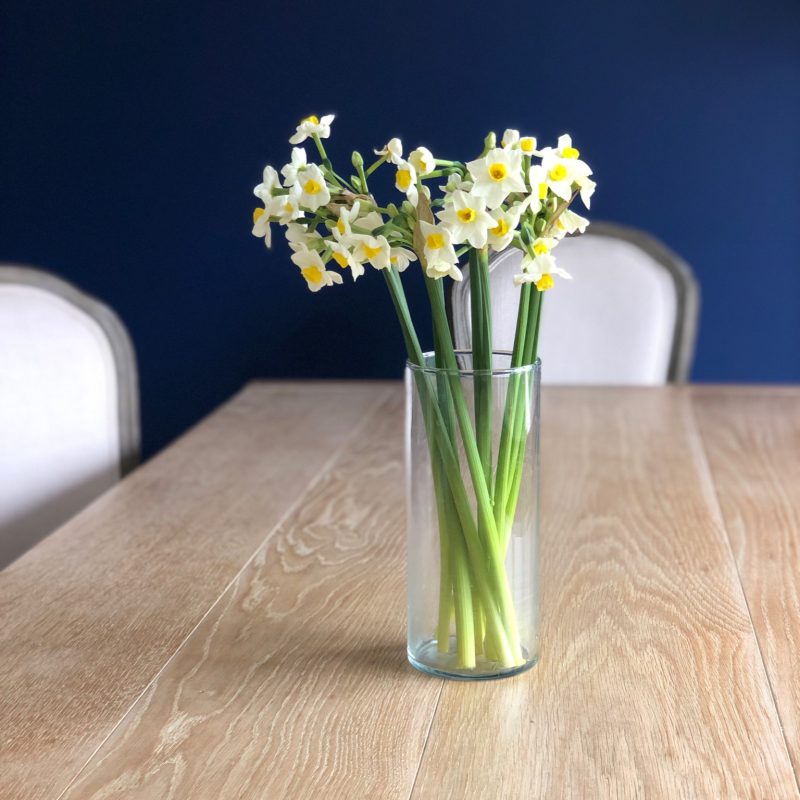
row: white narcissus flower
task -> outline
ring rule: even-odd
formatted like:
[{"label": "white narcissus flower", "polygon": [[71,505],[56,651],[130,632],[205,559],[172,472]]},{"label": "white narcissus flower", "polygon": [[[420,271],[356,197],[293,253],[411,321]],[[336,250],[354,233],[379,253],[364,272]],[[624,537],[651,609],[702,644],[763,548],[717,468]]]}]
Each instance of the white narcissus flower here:
[{"label": "white narcissus flower", "polygon": [[575,182],[579,187],[579,194],[584,205],[588,210],[590,207],[590,200],[596,188],[596,183],[588,177],[581,177],[577,177]]},{"label": "white narcissus flower", "polygon": [[589,220],[566,208],[557,218],[553,226],[555,238],[561,239],[566,235],[576,233],[584,233],[589,224]]},{"label": "white narcissus flower", "polygon": [[573,145],[570,134],[563,134],[558,139],[556,148],[547,147],[542,149],[541,153],[542,157],[546,156],[555,156],[561,159],[579,159],[580,153]]},{"label": "white narcissus flower", "polygon": [[472,182],[463,178],[459,173],[454,173],[449,176],[445,186],[439,186],[440,191],[445,192],[444,203],[446,205],[450,202],[454,192],[459,190],[469,192],[472,190],[473,186]]},{"label": "white narcissus flower", "polygon": [[426,274],[432,278],[437,279],[450,275],[454,280],[461,281],[464,277],[457,266],[457,257],[451,241],[450,232],[442,225],[436,225],[420,220],[420,229],[424,239],[424,251],[426,263]]},{"label": "white narcissus flower", "polygon": [[452,240],[456,244],[466,242],[476,248],[483,248],[487,242],[489,228],[496,226],[496,221],[486,210],[486,202],[485,198],[458,190],[452,194],[451,201],[437,216],[450,232]]},{"label": "white narcissus flower", "polygon": [[322,287],[343,283],[341,275],[327,270],[318,252],[309,250],[301,250],[296,252],[291,256],[291,260],[300,268],[301,275],[306,281],[309,289],[313,292],[318,292]]},{"label": "white narcissus flower", "polygon": [[320,120],[314,114],[303,119],[297,127],[296,132],[288,141],[292,144],[297,144],[301,143],[311,136],[315,135],[321,138],[328,138],[330,135],[330,125],[334,118],[333,114],[323,116]]},{"label": "white narcissus flower", "polygon": [[537,138],[529,136],[524,136],[519,139],[519,149],[526,155],[532,156],[540,154],[537,148]]},{"label": "white narcissus flower", "polygon": [[488,242],[492,249],[499,252],[505,249],[511,242],[516,232],[520,217],[527,206],[527,201],[506,210],[500,207],[492,211],[491,215],[495,222],[494,226],[488,229]]},{"label": "white narcissus flower", "polygon": [[298,200],[301,206],[313,212],[330,201],[330,193],[326,184],[324,176],[318,166],[312,164],[297,175],[297,182],[293,188],[299,190]]},{"label": "white narcissus flower", "polygon": [[435,169],[435,160],[430,150],[425,147],[418,147],[409,154],[408,160],[421,177],[431,172]]},{"label": "white narcissus flower", "polygon": [[519,286],[524,283],[533,283],[539,291],[544,291],[553,287],[554,283],[552,275],[557,275],[566,279],[571,279],[571,275],[565,270],[558,267],[554,258],[551,253],[552,248],[558,243],[552,238],[539,238],[534,243],[532,248],[534,254],[533,259],[527,252],[523,257],[522,264],[523,274],[514,276],[514,283]]},{"label": "white narcissus flower", "polygon": [[264,238],[266,247],[271,247],[271,237],[270,216],[265,208],[258,207],[253,212],[253,223],[252,234],[257,237]]},{"label": "white narcissus flower", "polygon": [[387,239],[382,235],[377,237],[364,235],[354,235],[355,245],[353,253],[355,258],[360,262],[367,261],[375,268],[379,270],[391,266],[391,261],[390,246]]},{"label": "white narcissus flower", "polygon": [[377,228],[382,226],[384,223],[383,217],[377,212],[373,210],[356,219],[355,223],[356,227],[372,232]]},{"label": "white narcissus flower", "polygon": [[515,129],[506,129],[501,140],[501,145],[505,148],[511,147],[519,142],[519,131]]},{"label": "white narcissus flower", "polygon": [[467,163],[467,167],[474,181],[473,193],[485,197],[489,209],[494,209],[501,205],[512,192],[527,192],[522,176],[522,153],[518,150],[509,150],[501,148],[494,148],[488,152],[486,156]]},{"label": "white narcissus flower", "polygon": [[323,245],[323,239],[318,233],[309,231],[304,225],[295,222],[291,222],[286,226],[285,233],[285,237],[289,246],[293,251],[317,249],[318,251]]},{"label": "white narcissus flower", "polygon": [[390,264],[397,269],[398,273],[404,271],[408,266],[410,262],[417,260],[417,256],[412,250],[397,246],[395,247],[391,247],[390,254]]},{"label": "white narcissus flower", "polygon": [[529,156],[538,155],[537,146],[537,141],[535,137],[528,136],[520,137],[519,131],[515,129],[507,129],[504,133],[501,143],[503,147],[507,149],[518,147],[524,154]]},{"label": "white narcissus flower", "polygon": [[277,217],[280,224],[287,225],[302,216],[302,212],[299,202],[299,193],[294,186],[288,195],[279,195],[273,198],[272,205],[270,208],[271,215]]},{"label": "white narcissus flower", "polygon": [[418,190],[416,185],[417,177],[417,173],[415,167],[407,161],[400,160],[395,177],[395,187],[406,195],[411,203],[416,207],[418,199]]},{"label": "white narcissus flower", "polygon": [[281,173],[284,177],[284,185],[288,188],[292,186],[297,182],[299,173],[307,168],[307,155],[305,149],[301,148],[292,148],[291,161],[282,167]]},{"label": "white narcissus flower", "polygon": [[575,177],[571,169],[569,162],[554,155],[543,157],[542,165],[546,172],[546,182],[548,187],[555,195],[564,200],[569,200],[572,195],[572,187]]},{"label": "white narcissus flower", "polygon": [[547,197],[548,190],[547,171],[540,165],[535,165],[530,168],[528,177],[531,188],[530,201],[530,206],[531,210],[534,214],[538,213],[541,208],[543,202]]},{"label": "white narcissus flower", "polygon": [[[572,146],[571,138],[566,134],[559,137],[557,148],[545,148],[542,152],[542,166],[547,174],[547,182],[550,189],[560,198],[564,200],[571,200],[573,183],[579,185],[588,179],[592,172],[588,165],[579,159],[579,151]],[[590,197],[592,190],[587,187],[587,196]]]},{"label": "white narcissus flower", "polygon": [[365,270],[361,262],[356,259],[353,253],[348,250],[344,245],[337,241],[329,242],[332,257],[341,268],[346,269],[349,265],[354,281],[364,274]]},{"label": "white narcissus flower", "polygon": [[572,277],[563,270],[556,267],[554,273],[548,272],[537,273],[531,272],[525,272],[514,275],[513,281],[516,286],[520,286],[525,283],[533,283],[538,291],[542,292],[554,287],[554,282],[552,274],[559,274],[563,277],[568,279]]},{"label": "white narcissus flower", "polygon": [[348,241],[352,234],[351,227],[356,222],[360,208],[360,201],[355,201],[351,207],[343,206],[339,207],[339,217],[333,229],[333,234],[339,242]]},{"label": "white narcissus flower", "polygon": [[374,153],[379,156],[383,156],[388,162],[398,165],[402,162],[402,143],[400,139],[394,136],[381,150],[374,150]]},{"label": "white narcissus flower", "polygon": [[264,201],[265,205],[272,199],[272,190],[275,188],[281,188],[280,180],[277,172],[272,166],[268,165],[264,168],[262,182],[253,189],[254,195]]}]

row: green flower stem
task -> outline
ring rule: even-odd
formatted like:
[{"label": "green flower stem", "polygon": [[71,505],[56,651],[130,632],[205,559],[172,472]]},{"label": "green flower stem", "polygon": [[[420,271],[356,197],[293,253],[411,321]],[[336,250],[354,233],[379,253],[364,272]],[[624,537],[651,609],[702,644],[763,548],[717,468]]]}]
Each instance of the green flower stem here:
[{"label": "green flower stem", "polygon": [[[440,550],[447,550],[449,574],[440,568],[440,592],[439,629],[437,633],[437,644],[440,652],[449,652],[449,631],[450,609],[448,599],[453,604],[455,611],[457,661],[459,668],[474,669],[476,653],[476,631],[474,627],[474,618],[480,603],[479,595],[473,596],[470,578],[467,550],[450,488],[441,475],[444,467],[439,457],[438,447],[431,450],[435,460],[434,474],[440,473],[439,484],[434,486],[437,497],[437,505],[441,505],[440,524]],[[448,435],[452,441],[454,433],[453,410],[445,376],[440,373],[437,377],[437,397]],[[441,343],[436,337],[435,342],[436,360],[437,366],[441,367],[443,360]],[[447,614],[447,627],[443,629],[442,620]]]},{"label": "green flower stem", "polygon": [[[359,153],[354,152],[353,156],[354,158],[353,162],[357,172],[362,190],[365,194],[369,193],[367,180],[363,165],[363,160]],[[357,155],[359,159],[355,159]]]},{"label": "green flower stem", "polygon": [[446,485],[443,466],[434,443],[429,441],[435,496],[436,496],[440,551],[439,608],[436,635],[438,652],[443,653],[449,652],[450,624],[454,609],[453,589],[454,577],[451,553],[452,549],[451,542],[453,536],[449,525],[450,511],[447,507],[445,492],[449,497],[449,490]]},{"label": "green flower stem", "polygon": [[[479,563],[482,551],[491,586],[491,590],[506,634],[513,662],[522,663],[515,612],[504,564],[504,557],[499,548],[498,534],[492,509],[492,502],[482,465],[464,396],[444,305],[444,298],[441,283],[425,276],[425,281],[432,307],[434,326],[440,341],[445,345],[442,349],[459,429],[475,494],[478,514],[478,542],[482,547],[469,555]],[[501,646],[497,651],[502,660],[506,657]],[[453,487],[455,495],[457,487]]]},{"label": "green flower stem", "polygon": [[378,159],[371,165],[367,168],[366,172],[366,176],[370,175],[379,167],[386,162],[387,158],[386,156],[383,156]]},{"label": "green flower stem", "polygon": [[[454,608],[454,598],[453,591],[456,580],[456,573],[451,556],[453,545],[452,540],[456,534],[451,523],[455,515],[452,505],[452,498],[444,471],[444,466],[434,439],[428,437],[434,486],[434,492],[436,499],[439,534],[440,558],[439,609],[437,631],[437,648],[440,653],[449,653],[450,623]],[[437,391],[436,398],[440,406],[444,407],[445,398],[441,391]],[[457,630],[456,639],[459,644],[462,638]],[[446,409],[442,408],[443,416],[447,421]],[[428,402],[433,403],[435,398],[431,397]],[[437,375],[437,382],[441,382],[441,378]],[[426,417],[431,418],[430,410]]]},{"label": "green flower stem", "polygon": [[492,355],[492,328],[487,248],[469,250],[471,297],[472,345],[472,368],[485,374],[473,374],[476,439],[480,458],[487,484],[490,488],[492,484],[492,403],[491,383]]},{"label": "green flower stem", "polygon": [[315,144],[321,159],[323,167],[332,183],[336,184],[340,187],[344,187],[355,193],[354,187],[344,178],[336,173],[329,158],[318,134],[312,134],[312,138]]},{"label": "green flower stem", "polygon": [[475,615],[480,614],[479,606],[473,606],[474,601],[480,602],[478,591],[473,597],[468,556],[463,536],[459,535],[452,537],[451,541],[454,549],[453,566],[453,592],[455,600],[456,630],[456,642],[458,666],[467,669],[473,669],[476,664],[476,654],[480,652],[478,645],[482,642],[482,632],[480,639],[475,628]]},{"label": "green flower stem", "polygon": [[448,176],[457,172],[462,172],[461,168],[455,167],[448,167],[432,171],[420,176],[419,180],[426,180],[439,177]]},{"label": "green flower stem", "polygon": [[[525,448],[528,432],[526,425],[530,400],[530,377],[526,374],[514,378],[509,388],[498,460],[498,473],[494,498],[495,504],[494,511],[502,548],[505,554],[516,510],[524,463]],[[529,284],[522,286],[512,362],[513,366],[530,365],[536,361],[542,294]],[[535,237],[530,218],[521,224],[520,243],[525,251],[533,258],[532,245]]]},{"label": "green flower stem", "polygon": [[[438,404],[429,402],[431,390],[425,373],[414,373],[424,409],[432,409],[434,419],[425,418],[429,437],[433,434],[445,470],[457,516],[459,520],[476,590],[481,598],[486,619],[487,636],[501,666],[512,667],[523,663],[510,593],[502,561],[498,561],[495,544],[490,550],[485,550],[471,511],[469,498],[463,484],[457,453],[450,438]],[[422,354],[399,279],[392,268],[383,271],[401,326],[411,362],[420,365],[424,364]],[[446,326],[443,303],[433,306],[440,312],[439,321],[444,320],[448,346],[442,349],[448,364],[455,361],[449,330]],[[468,413],[461,395],[459,404],[455,406],[463,437],[469,439],[463,432],[464,414],[469,427]],[[457,372],[453,372],[447,381],[452,394],[453,377],[460,390]],[[477,474],[482,478],[480,468]]]},{"label": "green flower stem", "polygon": [[480,655],[484,653],[486,632],[485,625],[485,618],[479,593],[472,586],[473,618],[472,616],[474,645],[476,655]]},{"label": "green flower stem", "polygon": [[[513,374],[509,382],[500,441],[498,451],[494,498],[495,521],[499,530],[506,524],[504,515],[509,481],[509,468],[512,450],[512,443],[516,432],[515,421],[518,415],[519,395],[519,375]],[[513,348],[511,366],[516,367],[522,366],[531,292],[531,283],[522,285]]]},{"label": "green flower stem", "polygon": [[[525,426],[528,414],[521,413],[514,444],[516,448],[513,461],[513,481],[507,496],[505,508],[505,524],[502,530],[502,546],[505,553],[516,510],[524,463],[526,441],[529,432]],[[535,291],[531,305],[531,313],[528,325],[529,332],[526,338],[526,346],[524,355],[525,363],[532,364],[536,361],[541,317],[541,305],[543,301],[543,292]],[[521,401],[523,409],[530,402],[531,388],[528,383],[523,390]]]}]

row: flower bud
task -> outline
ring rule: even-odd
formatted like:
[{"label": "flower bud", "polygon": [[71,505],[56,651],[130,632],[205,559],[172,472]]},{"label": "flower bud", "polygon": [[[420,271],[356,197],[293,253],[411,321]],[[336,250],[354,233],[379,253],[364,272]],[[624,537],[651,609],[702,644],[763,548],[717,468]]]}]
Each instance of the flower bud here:
[{"label": "flower bud", "polygon": [[496,147],[496,134],[493,132],[489,132],[485,138],[484,143],[484,150],[482,155],[488,154],[487,153]]},{"label": "flower bud", "polygon": [[546,225],[546,220],[542,217],[537,217],[534,222],[534,231],[537,237],[541,235]]},{"label": "flower bud", "polygon": [[358,151],[353,151],[352,156],[352,163],[355,168],[359,170],[359,167],[363,167],[364,161],[363,163],[363,158]]}]

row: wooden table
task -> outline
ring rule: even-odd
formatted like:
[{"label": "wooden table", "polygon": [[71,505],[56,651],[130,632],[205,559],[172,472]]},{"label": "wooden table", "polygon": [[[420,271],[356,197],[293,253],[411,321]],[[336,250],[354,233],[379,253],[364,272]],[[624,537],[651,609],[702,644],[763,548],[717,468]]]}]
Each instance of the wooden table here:
[{"label": "wooden table", "polygon": [[0,798],[106,798],[188,799],[525,798],[798,798],[797,773],[800,766],[800,388],[546,389],[543,415],[543,660],[533,671],[513,679],[477,684],[443,681],[414,672],[405,661],[404,531],[401,387],[391,383],[254,384],[0,575]]}]

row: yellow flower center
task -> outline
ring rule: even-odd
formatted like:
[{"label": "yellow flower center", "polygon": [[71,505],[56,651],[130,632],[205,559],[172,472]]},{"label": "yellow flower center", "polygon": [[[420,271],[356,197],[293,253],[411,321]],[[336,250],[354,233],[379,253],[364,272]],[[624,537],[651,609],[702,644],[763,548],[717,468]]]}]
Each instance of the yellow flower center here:
[{"label": "yellow flower center", "polygon": [[347,255],[342,253],[338,251],[334,251],[332,256],[341,268],[346,268],[348,264],[348,259]]},{"label": "yellow flower center", "polygon": [[532,153],[535,148],[536,142],[535,138],[531,137],[524,137],[520,139],[520,149],[524,152],[528,153]]},{"label": "yellow flower center", "polygon": [[288,213],[290,214],[294,212],[294,208],[293,204],[289,201],[286,201],[284,205],[284,210]]},{"label": "yellow flower center", "polygon": [[536,242],[533,247],[534,253],[537,255],[544,255],[549,253],[550,249],[545,243],[541,242]]},{"label": "yellow flower center", "polygon": [[554,282],[552,276],[549,274],[544,274],[535,284],[536,288],[541,292],[550,289],[554,286]]},{"label": "yellow flower center", "polygon": [[336,222],[336,227],[340,234],[344,235],[346,232],[346,228],[344,220],[341,218]]},{"label": "yellow flower center", "polygon": [[560,218],[556,220],[556,227],[560,230],[566,230],[566,227],[561,219]]},{"label": "yellow flower center", "polygon": [[461,222],[465,223],[469,223],[473,222],[476,218],[476,211],[471,208],[465,208],[459,209],[456,213],[456,215]]},{"label": "yellow flower center", "polygon": [[562,150],[562,157],[568,159],[576,159],[580,156],[579,150],[573,147],[567,147]]},{"label": "yellow flower center", "polygon": [[319,267],[313,265],[301,269],[301,273],[306,280],[310,283],[317,284],[322,282],[323,278],[323,274]]},{"label": "yellow flower center", "polygon": [[561,181],[565,179],[567,175],[567,169],[561,164],[557,164],[550,170],[549,175],[550,179],[554,181]]},{"label": "yellow flower center", "polygon": [[380,246],[376,247],[373,247],[366,243],[364,243],[363,248],[366,258],[369,259],[375,258],[380,253],[382,248]]},{"label": "yellow flower center", "polygon": [[392,264],[396,264],[398,260],[396,255],[392,255],[394,256],[390,256],[390,263]]},{"label": "yellow flower center", "polygon": [[498,162],[489,166],[488,172],[493,181],[498,182],[504,180],[507,175],[507,168],[505,164],[500,162]]},{"label": "yellow flower center", "polygon": [[426,241],[427,248],[433,250],[441,249],[444,245],[444,237],[439,233],[432,233],[427,236]]},{"label": "yellow flower center", "polygon": [[304,123],[310,123],[315,125],[319,125],[319,120],[317,116],[313,115],[310,115],[302,120],[301,122]]},{"label": "yellow flower center", "polygon": [[547,195],[548,188],[546,182],[539,183],[539,188],[538,193],[539,199],[546,199]]},{"label": "yellow flower center", "polygon": [[260,217],[265,213],[265,208],[258,208],[254,209],[252,216],[253,220],[254,225]]},{"label": "yellow flower center", "polygon": [[396,181],[397,185],[401,190],[406,191],[410,187],[411,183],[411,174],[409,170],[405,169],[400,169],[402,170],[398,170],[397,175]]},{"label": "yellow flower center", "polygon": [[504,219],[499,219],[497,225],[497,226],[491,229],[491,233],[499,237],[504,236],[508,231],[509,227],[507,221]]},{"label": "yellow flower center", "polygon": [[317,181],[312,178],[307,181],[304,185],[304,192],[310,195],[314,195],[320,192],[322,187]]}]

